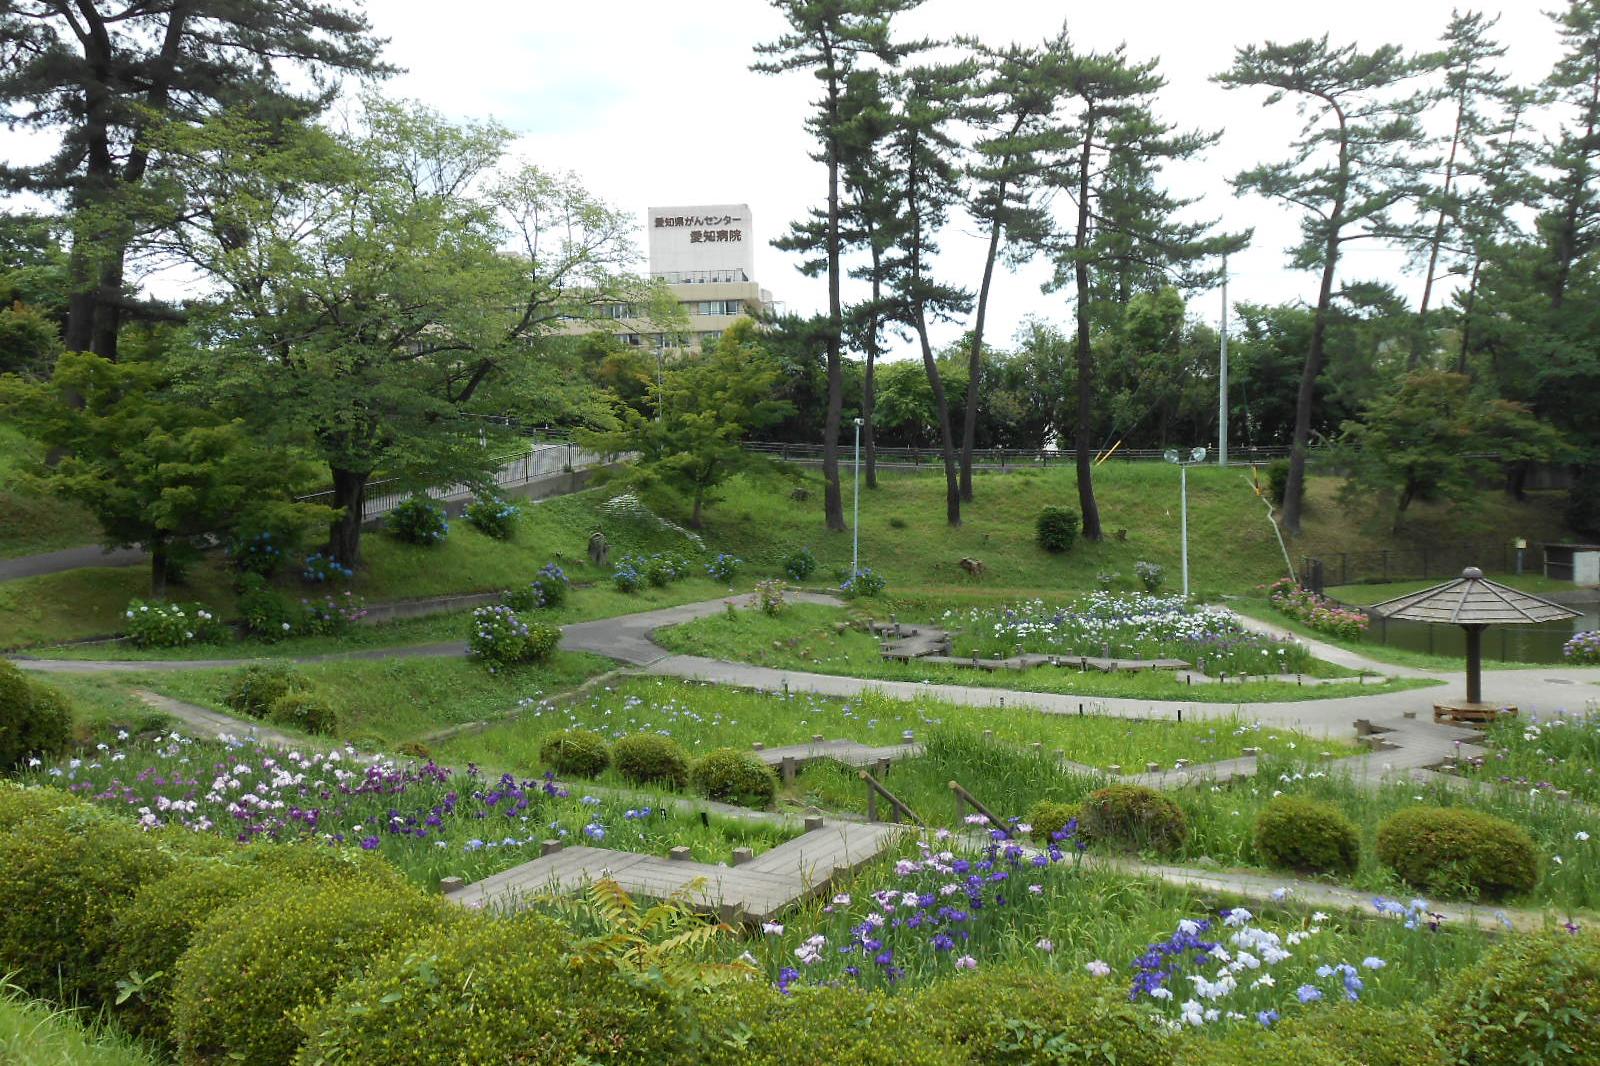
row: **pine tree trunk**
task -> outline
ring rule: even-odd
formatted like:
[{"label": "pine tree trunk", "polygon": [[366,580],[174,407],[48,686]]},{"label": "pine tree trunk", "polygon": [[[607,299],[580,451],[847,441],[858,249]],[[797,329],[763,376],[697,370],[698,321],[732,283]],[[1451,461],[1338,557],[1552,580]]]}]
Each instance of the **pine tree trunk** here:
[{"label": "pine tree trunk", "polygon": [[827,154],[828,183],[826,252],[829,293],[829,325],[827,337],[827,406],[825,416],[822,471],[825,482],[825,522],[828,530],[841,532],[846,529],[839,478],[838,441],[842,410],[842,330],[840,205],[839,200],[839,85],[832,52],[827,52],[828,85],[826,103],[828,111]]},{"label": "pine tree trunk", "polygon": [[1078,218],[1074,245],[1077,253],[1074,264],[1077,311],[1077,405],[1075,439],[1076,479],[1082,521],[1081,532],[1084,539],[1097,542],[1104,537],[1092,480],[1092,430],[1093,370],[1090,341],[1089,302],[1090,297],[1087,257],[1090,179],[1094,125],[1084,130],[1078,179]]},{"label": "pine tree trunk", "polygon": [[916,326],[925,367],[933,395],[940,433],[941,451],[947,484],[947,523],[952,526],[961,525],[961,501],[960,486],[950,413],[945,390],[929,341],[925,317],[919,308],[916,318]]},{"label": "pine tree trunk", "polygon": [[[960,463],[960,493],[962,499],[970,502],[973,498],[972,469],[982,365],[982,344],[987,307],[1002,228],[997,220],[992,226],[986,261],[975,312],[972,343],[969,358],[969,374],[964,415]],[[1005,185],[1001,184],[998,198],[1003,201],[1005,194]]]},{"label": "pine tree trunk", "polygon": [[371,471],[355,471],[332,467],[331,471],[334,490],[334,504],[340,511],[331,524],[329,538],[329,553],[342,564],[353,568],[359,559],[360,541],[366,485]]}]

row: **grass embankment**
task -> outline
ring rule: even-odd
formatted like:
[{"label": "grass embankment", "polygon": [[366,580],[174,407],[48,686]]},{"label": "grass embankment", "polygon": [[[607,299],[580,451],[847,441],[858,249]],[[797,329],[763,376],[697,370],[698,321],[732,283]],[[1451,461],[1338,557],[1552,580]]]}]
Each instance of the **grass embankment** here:
[{"label": "grass embankment", "polygon": [[[463,723],[497,719],[517,709],[521,701],[535,702],[546,696],[572,689],[590,677],[612,668],[610,660],[578,652],[559,652],[546,664],[493,673],[477,663],[454,657],[383,660],[343,660],[302,666],[300,672],[338,708],[338,737],[363,745],[393,745]],[[236,672],[228,669],[114,674],[107,684],[135,685],[234,715],[223,700]],[[503,766],[504,760],[484,759],[485,764]]]},{"label": "grass embankment", "polygon": [[749,610],[712,616],[658,631],[655,640],[674,651],[777,668],[874,679],[986,687],[1098,697],[1232,704],[1330,698],[1399,690],[1431,683],[1414,679],[1379,679],[1367,682],[1331,664],[1315,662],[1310,676],[1350,677],[1350,681],[1311,685],[1265,679],[1222,683],[1187,683],[1184,671],[1103,672],[1059,667],[1037,667],[1025,670],[989,670],[919,662],[884,661],[879,639],[859,628],[837,628],[854,612],[808,604],[793,604],[776,618]]},{"label": "grass embankment", "polygon": [[71,1011],[29,999],[8,985],[0,989],[0,1062],[22,1066],[158,1066],[165,1060],[153,1051],[115,1028],[102,1024],[86,1013]]},{"label": "grass embankment", "polygon": [[[294,566],[277,580],[283,595],[296,599],[350,591],[372,603],[499,590],[531,582],[546,563],[557,562],[574,583],[595,583],[595,588],[576,595],[564,622],[712,597],[727,590],[703,576],[631,597],[610,587],[610,570],[590,566],[585,554],[588,537],[596,528],[605,530],[614,559],[628,553],[673,551],[698,558],[699,547],[682,533],[650,515],[609,514],[600,508],[606,497],[592,491],[523,506],[510,541],[491,539],[463,520],[452,521],[449,537],[438,546],[422,547],[403,543],[377,529],[363,536],[363,562],[351,584],[303,585]],[[148,596],[148,573],[143,567],[93,567],[0,583],[0,650],[107,636],[121,631],[124,610],[131,598]],[[236,615],[235,599],[222,556],[211,552],[181,583],[169,587],[169,600],[200,601],[229,619]]]},{"label": "grass embankment", "polygon": [[1234,757],[1250,746],[1286,755],[1314,749],[1344,754],[1354,750],[1346,744],[1255,724],[1245,715],[1194,722],[1153,721],[1095,716],[1053,715],[1016,708],[978,708],[929,700],[903,701],[869,693],[849,701],[804,694],[774,695],[685,681],[637,678],[622,680],[573,703],[554,702],[528,707],[518,718],[474,734],[455,737],[438,748],[436,756],[451,761],[503,765],[524,774],[540,769],[538,750],[545,735],[564,728],[581,727],[616,736],[634,732],[659,732],[672,736],[692,752],[723,746],[746,748],[756,741],[770,747],[807,742],[815,735],[876,745],[899,744],[906,729],[925,741],[936,733],[957,734],[979,741],[985,731],[992,731],[991,746],[1019,753],[1038,742],[1047,753],[1062,749],[1067,759],[1097,766],[1119,765],[1142,768],[1145,762],[1210,761]]},{"label": "grass embankment", "polygon": [[[1363,608],[1382,601],[1432,587],[1454,578],[1433,578],[1380,583],[1366,583],[1327,587],[1325,595],[1342,603]],[[1537,595],[1549,597],[1572,592],[1576,588],[1571,582],[1548,578],[1540,574],[1527,574],[1519,575],[1488,572],[1485,576],[1499,583]]]},{"label": "grass embankment", "polygon": [[[1040,551],[1034,540],[1033,519],[1047,502],[1076,507],[1075,475],[1065,467],[976,475],[976,500],[964,507],[961,528],[945,525],[942,479],[926,474],[884,473],[880,489],[861,494],[861,560],[888,575],[891,595],[905,602],[975,603],[1095,589],[1100,573],[1117,573],[1120,587],[1132,589],[1134,562],[1148,560],[1163,565],[1175,585],[1179,566],[1177,472],[1165,464],[1107,463],[1096,470],[1096,489],[1108,537],[1057,556]],[[576,582],[610,577],[589,567],[583,554],[590,532],[604,530],[615,557],[628,552],[701,550],[685,533],[646,513],[618,513],[601,508],[607,490],[598,489],[524,506],[512,541],[493,541],[458,519],[444,544],[426,548],[404,545],[376,530],[364,538],[363,561],[352,589],[372,602],[497,589],[529,580],[545,562],[558,561]],[[851,537],[825,532],[820,519],[821,479],[815,473],[793,471],[810,498],[796,502],[787,479],[734,479],[722,500],[706,511],[705,551],[731,551],[749,562],[744,581],[780,572],[784,556],[809,545],[822,565],[813,582],[829,586],[850,567]],[[1523,504],[1489,493],[1468,508],[1418,504],[1403,533],[1364,530],[1365,516],[1348,514],[1335,502],[1338,480],[1313,478],[1303,536],[1289,545],[1293,555],[1393,548],[1502,533],[1554,539],[1562,536],[1557,495],[1537,494]],[[1247,470],[1204,467],[1189,472],[1191,585],[1202,596],[1253,589],[1284,573],[1283,556]],[[0,648],[67,641],[115,632],[127,600],[146,591],[145,574],[137,568],[94,568],[0,584]],[[234,607],[218,557],[208,557],[171,596],[201,600],[229,615]],[[964,556],[984,562],[984,576],[973,579],[958,567]],[[682,522],[675,500],[654,501],[668,518]],[[301,596],[305,590],[291,580],[288,591]]]},{"label": "grass embankment", "polygon": [[37,494],[22,484],[25,468],[39,459],[38,446],[13,426],[0,424],[0,559],[56,550],[92,542],[96,527],[92,517],[77,505],[46,495]]}]

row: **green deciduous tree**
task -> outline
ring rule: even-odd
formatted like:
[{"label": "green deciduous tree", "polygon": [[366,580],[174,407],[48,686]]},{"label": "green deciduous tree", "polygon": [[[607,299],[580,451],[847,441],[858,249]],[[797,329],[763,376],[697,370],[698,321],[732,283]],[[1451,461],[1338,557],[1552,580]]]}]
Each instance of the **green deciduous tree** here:
[{"label": "green deciduous tree", "polygon": [[740,446],[751,435],[783,418],[792,407],[775,396],[780,379],[778,362],[760,346],[753,321],[747,318],[736,321],[708,352],[686,354],[664,370],[661,417],[651,419],[631,409],[621,410],[622,427],[612,432],[580,435],[587,445],[612,454],[636,453],[629,478],[645,486],[661,485],[689,501],[691,528],[702,528],[704,507],[716,500],[716,489],[737,473],[768,467],[771,461]]},{"label": "green deciduous tree", "polygon": [[547,421],[553,402],[565,409],[582,399],[563,395],[540,356],[546,337],[565,319],[595,315],[597,302],[632,290],[618,280],[631,255],[631,219],[592,198],[573,177],[502,166],[509,134],[494,124],[456,126],[427,110],[369,98],[361,128],[343,136],[304,127],[293,133],[230,115],[196,130],[174,129],[168,151],[184,154],[186,178],[197,185],[182,198],[207,205],[174,237],[176,250],[223,288],[224,298],[198,320],[193,358],[209,397],[250,415],[270,435],[309,447],[327,463],[340,516],[329,533],[333,553],[349,564],[358,560],[363,495],[375,470],[421,484],[483,480],[495,454],[481,445],[482,415],[511,413]]},{"label": "green deciduous tree", "polygon": [[1269,43],[1238,48],[1233,66],[1217,78],[1226,88],[1265,88],[1267,107],[1293,97],[1305,121],[1287,159],[1246,170],[1234,179],[1235,188],[1287,203],[1301,211],[1302,241],[1290,251],[1292,266],[1320,272],[1321,277],[1298,395],[1288,481],[1284,495],[1283,524],[1292,534],[1300,531],[1304,500],[1305,464],[1317,380],[1323,367],[1327,329],[1343,245],[1358,239],[1413,237],[1396,218],[1397,205],[1418,195],[1417,165],[1413,155],[1421,137],[1415,118],[1426,99],[1403,85],[1420,67],[1393,45],[1362,53],[1353,46],[1333,47],[1325,36],[1286,44]]},{"label": "green deciduous tree", "polygon": [[1374,494],[1394,500],[1396,529],[1412,501],[1438,499],[1465,500],[1478,493],[1480,481],[1496,472],[1496,462],[1549,461],[1563,450],[1560,435],[1517,404],[1473,395],[1470,379],[1462,375],[1425,369],[1405,376],[1396,388],[1380,394],[1368,404],[1360,421],[1345,422],[1343,440],[1348,445],[1351,473],[1341,494],[1347,503],[1363,503]]},{"label": "green deciduous tree", "polygon": [[125,311],[141,309],[125,290],[124,273],[130,245],[164,216],[147,201],[146,181],[163,164],[146,135],[166,121],[197,122],[227,107],[247,107],[266,120],[303,117],[321,110],[333,97],[328,77],[343,72],[372,75],[389,71],[378,60],[378,46],[358,8],[322,0],[163,0],[110,4],[97,0],[15,0],[0,7],[0,99],[8,125],[58,135],[61,148],[41,166],[0,166],[0,179],[10,188],[60,200],[71,216],[70,310],[64,347],[116,358],[118,329]]},{"label": "green deciduous tree", "polygon": [[207,540],[268,519],[278,528],[325,519],[328,509],[290,502],[289,490],[307,475],[307,465],[264,447],[246,425],[189,402],[176,390],[171,368],[159,362],[131,361],[116,363],[88,353],[68,352],[61,356],[49,381],[0,378],[0,410],[59,458],[32,473],[45,491],[80,504],[95,516],[107,547],[143,546],[151,553],[151,594],[164,595],[170,570],[192,559]]}]

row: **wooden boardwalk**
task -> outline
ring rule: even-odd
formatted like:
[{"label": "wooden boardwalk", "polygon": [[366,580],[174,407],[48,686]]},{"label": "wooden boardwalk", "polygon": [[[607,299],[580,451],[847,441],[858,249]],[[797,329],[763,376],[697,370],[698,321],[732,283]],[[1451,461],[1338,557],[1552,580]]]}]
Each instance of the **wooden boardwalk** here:
[{"label": "wooden boardwalk", "polygon": [[515,909],[524,899],[546,893],[576,891],[601,878],[611,878],[633,896],[659,900],[680,894],[696,907],[715,912],[726,921],[754,923],[767,920],[792,904],[827,890],[834,880],[857,869],[891,847],[903,827],[881,824],[829,822],[764,853],[730,867],[584,846],[570,846],[454,891],[448,898],[466,907]]},{"label": "wooden boardwalk", "polygon": [[774,767],[781,767],[787,758],[798,768],[815,759],[830,759],[849,766],[862,767],[874,766],[882,759],[896,760],[922,755],[922,745],[912,742],[880,746],[867,745],[854,741],[838,739],[834,740],[820,740],[771,748],[760,748],[754,752],[761,760]]}]

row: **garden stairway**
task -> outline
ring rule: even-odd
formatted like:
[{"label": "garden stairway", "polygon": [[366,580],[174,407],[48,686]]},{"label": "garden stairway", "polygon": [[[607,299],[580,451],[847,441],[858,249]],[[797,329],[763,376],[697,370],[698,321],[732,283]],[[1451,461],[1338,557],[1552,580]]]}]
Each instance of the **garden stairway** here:
[{"label": "garden stairway", "polygon": [[555,846],[547,855],[451,892],[447,899],[471,908],[515,909],[526,900],[543,894],[574,892],[599,879],[610,878],[632,896],[654,899],[681,897],[695,907],[714,913],[727,922],[757,923],[768,920],[800,900],[825,892],[835,879],[850,874],[893,846],[902,826],[815,820],[805,834],[750,859],[739,855],[734,866],[706,864],[675,858],[581,846]]}]

